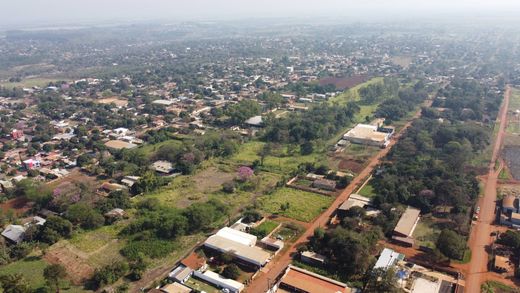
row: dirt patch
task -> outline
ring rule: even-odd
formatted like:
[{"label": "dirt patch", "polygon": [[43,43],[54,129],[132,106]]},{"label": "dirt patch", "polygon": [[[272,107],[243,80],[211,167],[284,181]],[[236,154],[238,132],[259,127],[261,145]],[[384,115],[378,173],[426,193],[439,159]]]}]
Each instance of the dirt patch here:
[{"label": "dirt patch", "polygon": [[94,269],[86,262],[85,255],[81,255],[77,252],[76,252],[67,245],[65,244],[55,244],[52,248],[48,250],[44,257],[46,261],[52,264],[59,264],[65,267],[69,278],[75,285],[79,285],[83,283],[89,279],[92,275],[94,273]]},{"label": "dirt patch", "polygon": [[354,172],[354,173],[358,173],[362,171],[364,167],[362,163],[356,160],[350,159],[341,159],[339,164],[338,166],[339,170],[344,171],[348,170]]},{"label": "dirt patch", "polygon": [[222,186],[223,183],[233,180],[236,175],[232,173],[228,173],[221,171],[216,167],[210,167],[204,170],[203,170],[191,178],[195,184],[196,188],[198,192],[213,192],[219,190]]},{"label": "dirt patch", "polygon": [[32,207],[33,203],[28,201],[26,198],[22,197],[18,197],[13,199],[12,199],[0,204],[0,208],[4,214],[10,210],[13,210],[16,215],[21,215],[27,212]]}]

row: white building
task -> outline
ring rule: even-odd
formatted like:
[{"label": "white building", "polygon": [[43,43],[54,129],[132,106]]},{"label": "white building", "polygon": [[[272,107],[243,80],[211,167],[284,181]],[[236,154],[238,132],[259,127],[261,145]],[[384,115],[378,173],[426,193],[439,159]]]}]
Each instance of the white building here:
[{"label": "white building", "polygon": [[258,238],[254,235],[250,234],[237,230],[227,227],[225,227],[221,229],[215,234],[217,235],[230,240],[233,241],[252,247],[256,245],[257,239]]}]

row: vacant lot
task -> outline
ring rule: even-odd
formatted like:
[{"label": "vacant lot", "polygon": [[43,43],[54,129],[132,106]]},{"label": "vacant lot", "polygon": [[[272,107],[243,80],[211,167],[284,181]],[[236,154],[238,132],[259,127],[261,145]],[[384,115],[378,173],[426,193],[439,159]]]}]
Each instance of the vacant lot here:
[{"label": "vacant lot", "polygon": [[[310,222],[325,210],[333,202],[334,198],[317,194],[289,188],[281,188],[269,195],[264,196],[259,199],[260,205],[264,211],[274,214],[278,214],[301,221]],[[281,205],[288,205],[287,208],[283,209]]]}]

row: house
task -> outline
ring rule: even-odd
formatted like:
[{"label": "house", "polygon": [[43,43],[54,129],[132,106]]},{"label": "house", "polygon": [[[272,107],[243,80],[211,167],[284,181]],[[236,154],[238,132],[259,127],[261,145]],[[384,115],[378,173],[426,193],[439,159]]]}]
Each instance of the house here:
[{"label": "house", "polygon": [[17,244],[22,242],[25,234],[26,227],[19,225],[12,225],[10,224],[2,231],[1,235],[5,238],[12,243]]},{"label": "house", "polygon": [[244,290],[245,286],[241,283],[234,280],[225,278],[217,273],[207,270],[204,272],[195,272],[194,274],[196,277],[201,279],[220,288],[226,289],[233,293],[238,293]]},{"label": "house", "polygon": [[172,280],[180,283],[183,284],[193,275],[194,270],[182,264],[178,266],[172,271],[168,274],[168,278]]},{"label": "house", "polygon": [[181,259],[181,263],[185,266],[190,268],[195,271],[198,270],[205,270],[207,266],[205,257],[201,257],[201,256],[194,252],[191,253],[191,254],[182,260]]},{"label": "house", "polygon": [[313,180],[312,187],[329,191],[335,191],[336,187],[336,182],[332,180],[326,179],[318,179],[314,181]]},{"label": "house", "polygon": [[172,163],[167,161],[160,160],[155,162],[152,165],[152,167],[156,172],[164,174],[169,174],[173,172],[174,170],[173,165]]},{"label": "house", "polygon": [[301,253],[300,256],[301,261],[312,265],[323,265],[325,264],[327,260],[326,257],[315,252],[311,251],[305,251]]},{"label": "house", "polygon": [[369,205],[371,200],[369,198],[356,194],[351,194],[348,199],[339,206],[337,210],[337,215],[342,218],[346,217],[347,211],[356,206],[364,208]]},{"label": "house", "polygon": [[121,183],[129,188],[130,188],[141,178],[138,176],[125,176],[121,181]]},{"label": "house", "polygon": [[246,120],[244,123],[249,126],[254,127],[262,127],[263,125],[263,121],[261,116],[255,116]]},{"label": "house", "polygon": [[122,185],[115,183],[105,182],[98,188],[98,192],[101,194],[107,194],[111,192],[116,191],[126,190],[126,187]]},{"label": "house", "polygon": [[264,237],[260,242],[262,246],[263,247],[271,251],[275,251],[276,252],[281,250],[284,246],[284,242],[280,240],[271,238],[269,237]]},{"label": "house", "polygon": [[405,256],[402,254],[396,252],[391,249],[387,248],[384,248],[374,266],[373,269],[382,269],[386,270],[395,266],[398,261],[403,260]]},{"label": "house", "polygon": [[284,293],[289,292],[294,292],[298,293],[302,292],[315,293],[313,292],[324,293],[348,293],[352,290],[345,284],[309,271],[290,265],[285,271],[279,282],[275,287],[277,291],[271,290],[270,292]]},{"label": "house", "polygon": [[392,134],[391,133],[383,132],[379,131],[379,127],[374,125],[362,124],[358,124],[352,129],[347,132],[342,138],[353,143],[374,146],[382,147],[386,147]]},{"label": "house", "polygon": [[414,231],[419,220],[420,210],[411,207],[407,207],[405,211],[401,216],[393,232],[393,236],[407,237],[411,238]]},{"label": "house", "polygon": [[222,237],[218,235],[211,235],[204,243],[204,247],[217,251],[221,253],[230,253],[237,259],[245,264],[250,265],[257,267],[261,267],[265,265],[269,260],[271,256],[270,252],[265,251],[258,247],[253,247]]},{"label": "house", "polygon": [[188,293],[192,292],[192,289],[182,284],[175,282],[174,283],[168,284],[167,284],[160,289],[162,292],[167,293]]},{"label": "house", "polygon": [[27,170],[31,170],[41,168],[41,162],[40,160],[32,159],[28,159],[23,161],[24,168]]},{"label": "house", "polygon": [[10,134],[11,138],[14,140],[22,140],[24,138],[24,134],[23,130],[21,130],[13,129]]}]

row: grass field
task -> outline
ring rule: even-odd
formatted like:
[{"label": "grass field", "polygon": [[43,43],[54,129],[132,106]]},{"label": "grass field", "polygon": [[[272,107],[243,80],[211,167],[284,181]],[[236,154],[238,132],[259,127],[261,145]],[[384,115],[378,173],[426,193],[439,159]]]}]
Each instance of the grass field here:
[{"label": "grass field", "polygon": [[31,79],[27,79],[20,81],[22,82],[6,82],[0,83],[0,86],[3,86],[7,88],[20,87],[30,87],[28,88],[35,86],[43,87],[47,86],[50,82],[55,82],[61,79],[40,78],[29,78]]},{"label": "grass field", "polygon": [[[289,188],[280,188],[273,193],[262,197],[259,200],[260,205],[264,211],[274,214],[277,214],[302,221],[309,222],[311,221],[324,211],[333,202],[334,198],[313,193],[298,190]],[[281,210],[281,205],[288,203],[289,207],[285,210]]]},{"label": "grass field", "polygon": [[370,198],[374,197],[376,195],[373,186],[369,183],[362,188],[362,189],[358,191],[358,194],[365,197]]},{"label": "grass field", "polygon": [[[264,157],[264,162],[262,169],[282,174],[286,174],[294,170],[302,163],[310,162],[311,163],[316,163],[321,153],[317,151],[310,155],[301,156],[298,149],[290,155],[287,145],[274,152],[278,154]],[[230,159],[233,163],[251,165],[256,160],[260,160],[260,156],[258,154],[262,149],[265,143],[258,141],[252,141],[243,144],[240,146],[240,150]]]},{"label": "grass field", "polygon": [[271,220],[267,220],[263,222],[258,226],[252,229],[252,234],[259,235],[263,235],[263,237],[267,236],[268,235],[281,224],[279,223]]},{"label": "grass field", "polygon": [[332,103],[337,103],[341,105],[344,105],[351,101],[357,101],[361,100],[359,95],[358,90],[368,85],[380,82],[384,79],[380,77],[375,77],[377,78],[373,78],[366,82],[358,85],[352,88],[337,96],[330,99],[329,102]]},{"label": "grass field", "polygon": [[511,287],[505,284],[497,282],[498,281],[488,281],[481,285],[481,292],[484,293],[516,293],[520,292],[520,289]]},{"label": "grass field", "polygon": [[76,234],[68,241],[73,245],[80,250],[86,253],[90,253],[95,251],[101,248],[116,239],[118,234],[123,228],[126,225],[121,222],[118,222],[111,225],[101,227],[92,231],[90,231]]},{"label": "grass field", "polygon": [[440,229],[436,228],[431,218],[423,217],[419,221],[413,234],[413,238],[417,240],[418,245],[425,246],[433,249],[436,247],[436,243],[437,239],[440,234]]},{"label": "grass field", "polygon": [[155,144],[145,144],[137,149],[141,151],[145,154],[148,155],[154,154],[153,153],[156,151],[161,147],[166,145],[170,145],[177,146],[177,147],[182,145],[182,141],[173,139],[169,140],[166,140],[166,141]]}]

